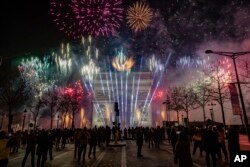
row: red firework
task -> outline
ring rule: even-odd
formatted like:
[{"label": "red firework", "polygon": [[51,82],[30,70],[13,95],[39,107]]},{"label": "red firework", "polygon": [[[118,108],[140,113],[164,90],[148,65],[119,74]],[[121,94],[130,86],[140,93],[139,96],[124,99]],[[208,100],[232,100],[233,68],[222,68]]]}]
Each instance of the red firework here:
[{"label": "red firework", "polygon": [[86,34],[94,36],[103,36],[114,35],[119,27],[123,19],[123,13],[124,11],[122,7],[122,0],[72,0],[73,4],[72,6],[76,16],[80,29],[83,34]]},{"label": "red firework", "polygon": [[81,30],[80,32],[80,27],[76,19],[75,13],[74,13],[72,5],[73,5],[72,0],[50,0],[50,12],[53,18],[53,20],[59,28],[60,30],[64,32],[69,36],[75,39],[79,38],[83,35],[82,32]]},{"label": "red firework", "polygon": [[71,98],[72,98],[77,101],[79,102],[83,100],[83,98],[84,90],[82,85],[80,81],[78,81],[64,88],[64,94]]}]

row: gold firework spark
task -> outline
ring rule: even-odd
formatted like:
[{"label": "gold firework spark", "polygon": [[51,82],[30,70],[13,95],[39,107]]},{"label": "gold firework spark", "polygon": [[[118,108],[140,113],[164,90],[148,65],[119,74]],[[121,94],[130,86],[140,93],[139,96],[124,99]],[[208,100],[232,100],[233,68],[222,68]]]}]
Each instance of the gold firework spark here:
[{"label": "gold firework spark", "polygon": [[141,31],[142,30],[148,27],[148,26],[152,19],[153,15],[153,13],[150,7],[144,3],[140,2],[137,2],[132,5],[134,6],[129,7],[128,11],[127,12],[127,22],[132,30],[135,32]]}]

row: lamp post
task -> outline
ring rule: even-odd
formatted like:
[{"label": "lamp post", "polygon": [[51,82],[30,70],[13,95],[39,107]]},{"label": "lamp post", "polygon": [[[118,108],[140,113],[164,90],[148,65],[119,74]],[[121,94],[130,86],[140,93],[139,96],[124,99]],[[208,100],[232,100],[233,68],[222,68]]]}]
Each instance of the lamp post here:
[{"label": "lamp post", "polygon": [[26,116],[27,110],[26,109],[22,112],[24,112],[23,120],[22,129],[22,133],[24,129],[24,127]]},{"label": "lamp post", "polygon": [[250,131],[248,124],[248,120],[245,107],[244,101],[241,88],[239,78],[237,69],[236,62],[235,60],[240,56],[245,55],[250,53],[250,51],[246,52],[221,52],[209,50],[206,50],[205,53],[208,54],[215,54],[219,55],[226,56],[232,59],[233,61],[236,77],[239,93],[242,109],[243,114],[244,118],[244,120],[247,136],[248,134],[248,140],[250,143],[250,134],[249,129]]}]

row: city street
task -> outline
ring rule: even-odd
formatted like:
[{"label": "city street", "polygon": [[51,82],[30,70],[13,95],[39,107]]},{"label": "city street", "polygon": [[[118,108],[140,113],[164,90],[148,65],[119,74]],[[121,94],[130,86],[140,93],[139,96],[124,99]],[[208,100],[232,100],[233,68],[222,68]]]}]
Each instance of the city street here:
[{"label": "city street", "polygon": [[[107,0],[4,0],[1,5],[0,84],[0,167],[236,167],[250,167],[250,115],[250,0]],[[151,143],[158,148],[148,148]],[[84,153],[86,158],[78,156],[78,150],[80,155]]]},{"label": "city street", "polygon": [[[142,150],[143,158],[137,158],[137,151],[136,142],[128,139],[126,147],[108,147],[101,149],[97,147],[96,160],[92,157],[88,158],[86,153],[86,159],[85,163],[78,163],[73,157],[73,144],[68,144],[64,150],[58,151],[53,152],[53,161],[47,161],[45,166],[50,167],[76,167],[80,166],[93,167],[167,167],[178,167],[174,163],[174,157],[172,151],[171,145],[166,141],[165,141],[160,145],[160,149],[151,148],[150,150],[148,147],[148,143],[144,143]],[[24,150],[20,150],[19,153],[11,155],[9,162],[9,167],[13,167],[20,166],[24,155]],[[194,162],[194,167],[205,167],[205,154],[201,158],[196,151],[196,155],[192,157]],[[30,163],[30,156],[25,163],[27,167],[31,166]],[[223,167],[227,164],[219,164],[218,162],[218,166]],[[191,148],[192,151],[192,145]]]}]

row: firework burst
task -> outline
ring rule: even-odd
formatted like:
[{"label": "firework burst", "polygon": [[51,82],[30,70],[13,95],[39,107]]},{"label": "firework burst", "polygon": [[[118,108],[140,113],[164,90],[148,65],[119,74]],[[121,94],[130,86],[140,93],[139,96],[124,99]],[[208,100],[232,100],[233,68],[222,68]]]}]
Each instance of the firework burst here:
[{"label": "firework burst", "polygon": [[161,71],[165,70],[164,69],[164,64],[160,63],[162,62],[156,58],[154,54],[149,60],[148,65],[150,71],[158,71],[156,72]]},{"label": "firework burst", "polygon": [[134,66],[135,62],[132,57],[129,57],[125,56],[124,52],[123,51],[122,49],[121,51],[119,51],[117,56],[114,58],[113,58],[112,62],[112,66],[118,71],[127,71],[132,70],[130,69]]},{"label": "firework burst", "polygon": [[40,58],[34,57],[29,58],[31,59],[23,59],[18,67],[18,69],[21,74],[21,75],[23,78],[33,80],[35,78],[40,77],[46,79],[49,67],[50,67],[50,63],[48,62],[48,58],[44,57],[43,60],[38,59]]},{"label": "firework burst", "polygon": [[144,29],[148,27],[153,17],[153,13],[150,7],[147,5],[141,2],[137,2],[130,7],[129,8],[127,12],[127,22],[129,26],[134,32],[138,32],[143,30]]},{"label": "firework burst", "polygon": [[71,57],[70,46],[69,44],[66,44],[66,48],[64,44],[62,44],[61,47],[61,49],[60,53],[54,53],[53,51],[52,55],[54,58],[57,66],[57,70],[62,74],[66,75],[70,73],[72,65],[72,61]]},{"label": "firework burst", "polygon": [[51,65],[49,62],[49,61],[48,57],[44,57],[42,60],[36,57],[32,57],[29,59],[23,59],[18,67],[20,74],[24,81],[26,85],[26,90],[30,92],[29,93],[34,95],[35,97],[40,96],[42,96],[43,93],[49,86],[50,85],[54,83],[54,81],[49,79],[48,74],[49,76],[49,70]]},{"label": "firework burst", "polygon": [[88,64],[83,66],[81,70],[81,74],[83,75],[84,79],[89,81],[93,81],[93,80],[95,77],[100,71],[100,67],[97,66],[91,58]]},{"label": "firework burst", "polygon": [[54,22],[58,26],[60,31],[62,31],[67,35],[75,39],[77,39],[81,37],[82,35],[80,30],[81,30],[76,19],[75,13],[74,12],[72,8],[72,4],[73,5],[71,0],[50,0],[50,13]]},{"label": "firework burst", "polygon": [[83,34],[86,34],[94,36],[106,36],[114,34],[120,26],[120,24],[123,19],[123,14],[122,1],[120,0],[73,0],[73,10],[76,16],[76,18],[79,24],[79,26]]},{"label": "firework burst", "polygon": [[183,56],[185,57],[181,57],[176,60],[176,66],[179,68],[185,69],[186,68],[196,68],[207,69],[211,68],[211,67],[210,57],[202,58],[193,58],[189,56]]},{"label": "firework burst", "polygon": [[82,37],[82,41],[81,41],[83,48],[84,52],[83,54],[87,56],[89,60],[94,58],[97,59],[99,58],[99,49],[95,47],[92,43],[92,38],[91,36],[87,36],[89,37],[87,38]]},{"label": "firework burst", "polygon": [[217,75],[220,76],[221,76],[221,78],[222,82],[226,84],[227,85],[230,81],[231,83],[232,77],[232,71],[231,73],[232,68],[231,63],[230,63],[228,58],[224,58],[223,60],[219,61],[219,64],[223,67],[219,68],[219,71]]}]

